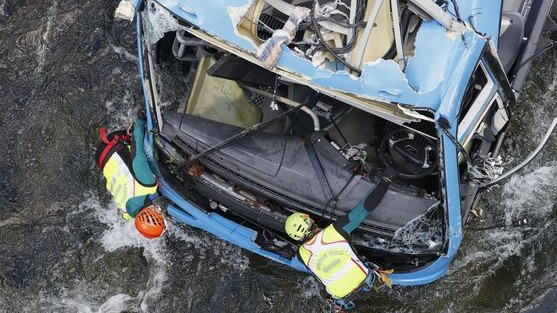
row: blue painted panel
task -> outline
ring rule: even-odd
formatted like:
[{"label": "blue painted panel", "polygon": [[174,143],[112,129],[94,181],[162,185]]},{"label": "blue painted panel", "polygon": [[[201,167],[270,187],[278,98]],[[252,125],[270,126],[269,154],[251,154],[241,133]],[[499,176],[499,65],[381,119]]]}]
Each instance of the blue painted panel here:
[{"label": "blue painted panel", "polygon": [[[309,60],[296,55],[285,46],[282,47],[282,53],[276,66],[282,69],[294,73],[321,87],[356,94],[362,98],[371,99],[387,102],[396,102],[434,110],[438,108],[441,96],[445,91],[444,79],[453,72],[453,66],[466,52],[466,47],[463,43],[461,34],[451,33],[435,22],[424,22],[418,33],[418,39],[415,56],[408,59],[407,75],[401,72],[393,61],[380,60],[366,64],[363,68],[361,77],[352,76],[341,70],[337,72],[325,69],[314,67]],[[236,24],[239,20],[242,9],[246,9],[251,1],[245,0],[224,1],[212,0],[158,0],[162,5],[185,20],[197,26],[204,31],[250,54],[255,57],[258,44],[236,32]],[[478,35],[470,31],[474,36]]]},{"label": "blue painted panel", "polygon": [[[153,123],[151,115],[149,94],[147,89],[145,85],[145,79],[144,81],[145,74],[143,64],[143,51],[141,33],[140,34],[141,26],[141,15],[139,11],[136,12],[136,37],[138,52],[138,62],[141,81],[140,81],[142,88],[144,96],[146,117],[147,119],[147,129],[153,129]],[[152,160],[154,159],[152,147],[153,147],[153,137],[152,133],[148,132],[144,139],[147,141],[146,148],[151,153],[147,153],[148,159]],[[136,7],[140,7],[138,3]]]},{"label": "blue painted panel", "polygon": [[[462,54],[466,53],[467,48],[458,34],[447,32],[434,21],[423,22],[418,32],[415,44],[416,47],[414,56],[409,58],[407,63],[406,72],[410,85],[416,90],[422,93],[430,93],[442,89],[446,89],[446,80],[451,74],[455,63],[459,61]],[[420,103],[420,106],[427,106],[435,109],[440,103]]]},{"label": "blue painted panel", "polygon": [[206,32],[224,40],[233,45],[253,54],[256,52],[256,44],[251,40],[236,33],[236,26],[228,10],[240,9],[249,5],[252,2],[248,0],[229,0],[225,1],[217,0],[158,0],[156,1],[175,14],[194,25],[196,25]]},{"label": "blue painted panel", "polygon": [[[468,23],[472,24],[476,31],[493,39],[495,46],[499,45],[498,43],[500,19],[502,4],[502,0],[457,0],[462,19]],[[454,12],[451,3],[451,11]]]},{"label": "blue painted panel", "polygon": [[436,116],[436,121],[440,117],[444,117],[449,120],[456,131],[456,126],[453,122],[456,118],[459,111],[466,86],[478,63],[482,52],[486,43],[485,39],[476,35],[473,32],[469,31],[463,34],[463,45],[466,47],[459,56],[458,62],[456,63],[451,72],[446,79],[447,86],[444,94],[442,94],[442,101]]},{"label": "blue painted panel", "polygon": [[210,213],[206,214],[194,205],[186,200],[179,194],[172,189],[164,179],[160,179],[160,193],[176,205],[168,205],[168,212],[172,217],[181,222],[197,228],[202,229],[220,238],[240,247],[300,271],[308,273],[308,271],[304,264],[299,261],[296,257],[289,259],[274,253],[264,250],[254,242],[257,232],[225,218],[215,213]]},{"label": "blue painted panel", "polygon": [[442,277],[447,272],[450,262],[452,258],[446,257],[441,257],[433,263],[427,267],[418,271],[410,273],[400,274],[392,273],[394,274],[389,275],[393,284],[397,285],[408,286],[422,285],[430,283]]}]

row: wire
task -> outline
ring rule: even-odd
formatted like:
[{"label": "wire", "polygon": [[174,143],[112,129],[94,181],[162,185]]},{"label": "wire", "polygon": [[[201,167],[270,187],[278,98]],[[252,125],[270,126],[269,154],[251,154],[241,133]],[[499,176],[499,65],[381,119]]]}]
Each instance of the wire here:
[{"label": "wire", "polygon": [[[339,194],[340,196],[348,186],[355,176],[355,174],[352,174],[338,194],[335,195],[320,159],[319,155],[315,149],[313,142],[310,137],[306,141],[310,143],[308,145],[311,150],[310,154],[314,155],[321,174],[329,190],[331,196],[326,203],[323,210],[319,220],[317,222],[318,225],[323,219],[328,210],[329,206],[333,209],[329,215],[329,222],[332,222],[332,219],[336,210],[336,205]],[[302,124],[300,120],[296,116],[296,122],[301,126]],[[303,126],[300,128],[304,129]]]},{"label": "wire", "polygon": [[337,124],[332,116],[329,116],[329,118],[331,121],[333,125],[341,137],[344,141],[345,145],[346,144],[350,143],[348,141],[343,134]]},{"label": "wire", "polygon": [[472,165],[472,161],[469,155],[466,151],[458,141],[448,130],[449,125],[447,120],[443,118],[442,117],[439,121],[439,125],[444,134],[447,136],[456,147],[459,151],[464,157],[466,161],[468,168]]},{"label": "wire", "polygon": [[[319,29],[320,28],[315,17],[315,8],[317,4],[317,0],[314,0],[314,1],[310,14],[312,25],[315,31],[315,33],[321,45],[339,61],[347,67],[358,74],[359,76],[362,72],[357,68],[349,63],[340,56],[327,44],[322,35]],[[358,36],[353,36],[356,37]]]},{"label": "wire", "polygon": [[322,16],[315,19],[318,21],[329,21],[343,27],[348,28],[352,28],[365,27],[367,24],[367,22],[363,21],[358,22],[354,24],[351,24],[335,20],[335,19],[328,17],[324,17]]},{"label": "wire", "polygon": [[327,20],[342,26],[349,28],[353,28],[353,35],[348,43],[343,47],[339,48],[331,47],[325,42],[321,42],[321,46],[316,50],[321,51],[327,49],[326,45],[334,52],[337,54],[344,54],[349,52],[355,48],[357,36],[358,31],[360,27],[364,26],[368,23],[362,20],[365,6],[362,1],[358,1],[357,10],[355,18],[356,24],[350,24],[338,21],[335,20],[329,17],[321,17],[315,18],[314,10],[311,17],[318,21],[323,20]]},{"label": "wire", "polygon": [[557,41],[551,41],[543,48],[539,50],[533,54],[519,65],[514,71],[513,79],[513,81],[519,71],[522,67],[549,50],[557,45]]},{"label": "wire", "polygon": [[510,176],[525,166],[533,160],[539,153],[545,145],[548,139],[553,131],[557,125],[557,118],[554,118],[550,126],[541,142],[535,150],[522,162],[512,169],[503,174],[497,178],[481,186],[482,188],[487,187],[496,183]]},{"label": "wire", "polygon": [[457,2],[455,0],[451,0],[452,3],[454,7],[457,20],[462,23],[464,23],[464,22],[461,17],[459,8]]},{"label": "wire", "polygon": [[[458,22],[464,23],[464,22],[461,17],[459,8],[457,3],[455,0],[451,0],[451,2],[453,5],[455,12],[454,16],[455,16]],[[443,9],[448,12],[448,1],[446,0],[437,0],[436,3],[438,5]],[[452,14],[450,11],[449,13],[452,15]]]}]

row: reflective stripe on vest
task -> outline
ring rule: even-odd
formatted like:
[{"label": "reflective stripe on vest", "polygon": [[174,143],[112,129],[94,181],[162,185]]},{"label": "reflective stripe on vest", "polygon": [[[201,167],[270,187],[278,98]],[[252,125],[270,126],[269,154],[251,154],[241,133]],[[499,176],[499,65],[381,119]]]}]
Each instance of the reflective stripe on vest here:
[{"label": "reflective stripe on vest", "polygon": [[157,192],[157,186],[148,187],[144,186],[137,181],[124,161],[118,153],[113,153],[109,158],[103,169],[103,173],[106,179],[106,187],[112,195],[118,208],[125,210],[127,201],[132,198],[138,196],[153,194]]},{"label": "reflective stripe on vest", "polygon": [[327,292],[335,298],[340,299],[348,295],[359,287],[365,280],[368,274],[368,270],[359,259],[354,252],[352,248],[343,236],[331,225],[318,233],[311,239],[299,248],[299,253],[304,263],[320,280],[325,285]]}]

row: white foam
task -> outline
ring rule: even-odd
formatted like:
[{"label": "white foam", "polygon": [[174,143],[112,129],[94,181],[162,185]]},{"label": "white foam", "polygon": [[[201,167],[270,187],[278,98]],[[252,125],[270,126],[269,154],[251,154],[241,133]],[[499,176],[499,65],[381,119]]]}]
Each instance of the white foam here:
[{"label": "white foam", "polygon": [[[162,288],[167,279],[166,247],[164,239],[154,239],[150,240],[143,237],[139,233],[135,228],[133,221],[125,221],[120,218],[116,212],[115,206],[112,202],[108,208],[103,208],[99,207],[96,211],[98,219],[109,227],[101,237],[100,241],[103,247],[106,251],[111,252],[124,247],[143,247],[144,255],[149,265],[150,272],[146,290],[134,298],[141,298],[141,307],[142,311],[149,312],[149,304],[151,300],[155,299],[161,294]],[[114,305],[121,305],[124,300],[130,300],[124,295],[117,298],[112,297],[108,300]],[[123,300],[118,303],[118,299]]]},{"label": "white foam", "polygon": [[112,44],[110,44],[111,47],[114,52],[124,57],[127,60],[136,63],[138,62],[138,58],[136,55],[129,52],[124,48],[122,47],[116,46]]},{"label": "white foam", "polygon": [[197,257],[203,259],[207,258],[207,252],[213,251],[217,252],[220,257],[221,264],[239,271],[242,272],[249,267],[249,260],[242,249],[210,234],[192,229],[183,229],[172,223],[170,218],[170,225],[168,233],[185,242],[192,244],[195,248],[197,253]]},{"label": "white foam", "polygon": [[[92,313],[96,311],[93,308],[81,298],[68,298],[64,297],[60,299],[56,298],[49,297],[45,298],[40,296],[41,300],[39,302],[39,307],[45,311],[55,312],[61,309],[68,309],[74,312],[81,313]],[[36,312],[36,309],[24,309],[23,312]]]},{"label": "white foam", "polygon": [[466,242],[472,242],[463,246],[462,256],[455,260],[449,270],[449,274],[455,273],[466,267],[477,268],[482,268],[481,275],[474,279],[482,280],[487,278],[499,268],[511,257],[516,255],[529,259],[523,273],[536,271],[535,261],[531,255],[524,255],[523,250],[532,242],[538,240],[535,234],[543,231],[548,225],[541,225],[529,221],[538,221],[547,219],[552,213],[557,186],[553,183],[557,173],[557,166],[550,164],[521,175],[515,174],[503,187],[501,203],[489,209],[499,211],[504,218],[504,225],[492,229],[466,234]]},{"label": "white foam", "polygon": [[108,125],[105,125],[108,131],[119,129],[126,128],[132,124],[134,119],[135,113],[133,100],[132,95],[129,90],[124,90],[124,95],[118,94],[116,99],[107,99],[105,102],[106,111],[106,115],[109,116]]},{"label": "white foam", "polygon": [[317,280],[317,279],[312,276],[306,276],[299,285],[301,290],[301,297],[307,299],[317,297],[321,297],[320,289],[321,285]]},{"label": "white foam", "polygon": [[126,308],[126,302],[131,300],[134,299],[130,296],[126,294],[118,294],[111,297],[104,303],[98,308],[97,312],[108,313],[118,313],[124,311]]},{"label": "white foam", "polygon": [[[92,216],[107,227],[99,237],[99,241],[103,248],[109,253],[128,247],[138,247],[142,249],[149,268],[149,279],[144,290],[135,295],[120,293],[109,296],[107,300],[98,306],[86,302],[80,295],[86,294],[90,291],[76,289],[59,299],[48,298],[47,302],[52,306],[68,308],[82,313],[95,312],[119,312],[126,309],[131,305],[139,305],[141,312],[151,312],[150,305],[157,299],[162,296],[162,290],[168,278],[167,272],[169,267],[167,261],[169,252],[163,239],[148,240],[140,235],[135,228],[133,222],[122,220],[117,213],[115,205],[112,201],[106,206],[102,206],[97,196],[92,192],[87,192],[82,196],[86,200],[79,205],[77,209],[68,215],[68,219]],[[188,228],[184,229],[174,224],[169,218],[169,226],[165,236],[172,236],[187,243],[191,243],[196,251],[195,255],[189,254],[185,256],[184,262],[192,261],[194,257],[204,258],[219,256],[221,264],[241,273],[249,267],[249,260],[242,249],[206,233]],[[318,286],[315,281],[313,289],[318,290]],[[203,262],[198,262],[198,266],[203,266]],[[216,268],[213,270],[222,270],[222,268]]]},{"label": "white foam", "polygon": [[[101,205],[97,196],[92,192],[86,192],[83,196],[86,200],[79,205],[76,210],[68,214],[67,219],[88,217],[92,216],[96,218],[107,227],[100,236],[100,242],[103,248],[109,253],[125,247],[141,247],[149,268],[149,278],[145,290],[141,291],[136,295],[131,295],[120,293],[112,295],[103,303],[97,306],[88,302],[86,295],[91,292],[85,284],[75,289],[64,293],[61,298],[42,297],[41,302],[47,305],[49,309],[65,308],[82,313],[96,312],[120,312],[129,307],[130,303],[139,304],[142,312],[150,312],[149,304],[162,295],[162,289],[167,279],[166,245],[164,240],[159,239],[149,240],[141,236],[135,228],[133,222],[122,220],[116,212],[116,208],[113,202],[109,203],[106,207]],[[101,256],[92,263],[103,257]]]},{"label": "white foam", "polygon": [[523,175],[519,175],[515,174],[504,186],[503,193],[503,203],[506,208],[504,211],[507,226],[519,220],[524,220],[524,217],[544,218],[551,213],[554,199],[557,192],[557,187],[554,182],[557,175],[557,166],[543,166]]},{"label": "white foam", "polygon": [[38,73],[42,73],[44,66],[46,62],[46,56],[47,52],[50,48],[50,44],[49,39],[53,26],[59,17],[58,16],[58,5],[57,1],[52,1],[49,6],[47,14],[48,18],[46,26],[46,29],[43,34],[41,43],[39,44],[36,52],[38,61],[38,64],[35,70]]},{"label": "white foam", "polygon": [[553,79],[551,83],[547,88],[547,90],[544,94],[544,98],[546,98],[546,96],[550,96],[552,97],[551,100],[553,100],[555,88],[557,85],[557,71],[554,71],[553,74]]}]

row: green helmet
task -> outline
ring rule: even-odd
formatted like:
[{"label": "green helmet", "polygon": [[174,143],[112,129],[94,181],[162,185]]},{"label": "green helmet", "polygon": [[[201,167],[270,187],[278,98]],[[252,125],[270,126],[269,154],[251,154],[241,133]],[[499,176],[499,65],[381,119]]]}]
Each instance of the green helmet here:
[{"label": "green helmet", "polygon": [[303,240],[310,232],[313,224],[313,220],[306,214],[297,212],[290,215],[287,219],[285,225],[285,230],[288,235],[293,239],[299,241]]}]

